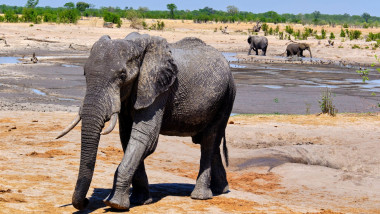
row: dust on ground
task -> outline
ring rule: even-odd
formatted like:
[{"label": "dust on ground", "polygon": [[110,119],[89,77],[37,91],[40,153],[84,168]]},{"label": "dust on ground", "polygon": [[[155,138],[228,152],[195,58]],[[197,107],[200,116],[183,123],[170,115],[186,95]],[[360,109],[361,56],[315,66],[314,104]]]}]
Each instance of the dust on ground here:
[{"label": "dust on ground", "polygon": [[[380,213],[380,159],[379,155],[380,123],[379,114],[340,114],[335,117],[323,115],[240,115],[231,117],[227,130],[227,139],[230,157],[230,166],[226,169],[231,192],[204,201],[192,200],[189,196],[194,187],[199,165],[200,151],[199,146],[192,143],[190,138],[161,136],[156,152],[146,159],[146,167],[154,202],[148,205],[131,206],[130,213],[290,213]],[[0,213],[22,213],[29,212],[52,213],[71,213],[76,211],[71,204],[71,198],[76,181],[79,164],[80,144],[80,126],[61,139],[53,139],[74,117],[75,113],[58,112],[0,111],[0,117],[0,152]],[[111,190],[114,172],[123,155],[117,131],[101,137],[94,177],[88,195],[91,204],[86,211],[93,213],[102,213],[112,211],[101,202]]]}]

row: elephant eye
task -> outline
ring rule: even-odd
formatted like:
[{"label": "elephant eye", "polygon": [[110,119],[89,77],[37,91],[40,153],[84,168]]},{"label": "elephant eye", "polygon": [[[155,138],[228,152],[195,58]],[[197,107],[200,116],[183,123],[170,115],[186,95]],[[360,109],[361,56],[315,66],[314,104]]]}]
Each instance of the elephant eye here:
[{"label": "elephant eye", "polygon": [[123,80],[125,80],[127,76],[126,74],[126,70],[127,69],[123,68],[120,75],[121,80],[125,81]]}]

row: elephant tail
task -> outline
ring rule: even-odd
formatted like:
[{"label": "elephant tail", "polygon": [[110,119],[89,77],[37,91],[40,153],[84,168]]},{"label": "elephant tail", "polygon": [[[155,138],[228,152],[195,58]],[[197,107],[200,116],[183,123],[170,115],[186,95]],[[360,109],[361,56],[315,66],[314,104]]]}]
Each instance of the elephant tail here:
[{"label": "elephant tail", "polygon": [[223,138],[223,152],[226,165],[227,166],[229,165],[228,150],[226,143],[226,140],[225,133],[224,131]]}]

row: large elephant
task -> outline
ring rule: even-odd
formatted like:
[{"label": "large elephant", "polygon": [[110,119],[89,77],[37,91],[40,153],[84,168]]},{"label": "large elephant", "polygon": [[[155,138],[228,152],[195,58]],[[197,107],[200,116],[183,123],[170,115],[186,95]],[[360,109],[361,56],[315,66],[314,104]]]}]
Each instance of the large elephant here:
[{"label": "large elephant", "polygon": [[303,51],[306,50],[308,50],[310,54],[310,58],[312,58],[312,54],[310,49],[310,45],[305,43],[292,43],[288,45],[286,49],[287,55],[287,57],[291,56],[296,55],[299,57],[304,57],[303,55]]},{"label": "large elephant", "polygon": [[247,40],[249,45],[250,45],[249,52],[248,50],[248,55],[252,54],[251,53],[251,50],[253,50],[257,53],[255,54],[258,55],[258,49],[261,49],[264,56],[266,55],[266,51],[268,46],[268,39],[266,37],[262,36],[249,36]]},{"label": "large elephant", "polygon": [[[228,159],[225,135],[225,129],[233,106],[236,90],[233,78],[227,61],[218,51],[196,38],[186,38],[173,44],[168,44],[165,39],[136,33],[132,33],[124,39],[112,39],[108,36],[102,36],[93,46],[88,59],[84,67],[86,82],[86,93],[78,117],[57,138],[66,134],[82,119],[81,138],[81,153],[79,174],[72,200],[74,207],[81,210],[85,208],[89,202],[86,197],[93,175],[100,135],[110,133],[116,125],[118,117],[121,143],[124,151],[124,156],[115,173],[113,188],[110,194],[105,201],[107,205],[117,209],[130,209],[129,187],[132,183],[133,189],[131,196],[131,202],[141,204],[148,203],[152,201],[149,191],[149,186],[144,164],[144,159],[155,150],[158,140],[159,134],[182,136],[191,136],[194,143],[201,145],[201,155],[199,172],[195,187],[190,197],[194,199],[209,199],[214,194],[226,193],[228,189],[228,183],[219,148],[222,141],[225,159],[228,166]],[[110,124],[107,128],[103,129],[105,122],[110,120]]]}]

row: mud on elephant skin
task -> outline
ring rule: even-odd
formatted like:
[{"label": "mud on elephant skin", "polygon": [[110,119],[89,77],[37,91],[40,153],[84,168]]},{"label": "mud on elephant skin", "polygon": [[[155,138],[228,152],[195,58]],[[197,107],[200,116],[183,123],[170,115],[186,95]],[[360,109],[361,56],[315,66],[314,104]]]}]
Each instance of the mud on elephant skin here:
[{"label": "mud on elephant skin", "polygon": [[303,55],[303,51],[306,50],[308,50],[310,54],[310,58],[312,58],[312,54],[311,52],[310,45],[305,43],[292,43],[287,46],[286,51],[287,57],[297,55],[299,57],[304,57]]},{"label": "mud on elephant skin", "polygon": [[258,55],[258,50],[261,49],[262,51],[262,55],[264,56],[266,55],[266,51],[268,46],[268,39],[266,37],[262,36],[249,36],[247,40],[249,45],[250,45],[249,52],[248,50],[248,55],[251,55],[251,50],[253,50],[257,53],[255,54]]},{"label": "mud on elephant skin", "polygon": [[[149,191],[148,179],[145,170],[144,159],[154,152],[157,145],[159,134],[178,136],[191,136],[194,143],[201,144],[201,155],[199,172],[195,187],[191,194],[192,199],[209,199],[214,194],[226,193],[228,189],[226,174],[222,161],[220,147],[222,140],[224,155],[228,166],[228,155],[225,137],[225,130],[232,108],[236,91],[234,81],[227,62],[223,55],[197,38],[186,38],[170,45],[163,38],[133,33],[124,38],[111,40],[110,36],[103,36],[94,44],[84,68],[86,80],[86,93],[78,117],[58,137],[65,135],[82,120],[80,169],[72,201],[74,206],[78,209],[84,209],[88,202],[86,197],[93,175],[100,135],[110,133],[119,119],[120,138],[124,152],[124,156],[115,173],[113,188],[105,203],[113,208],[120,209],[129,209],[130,205],[129,191],[132,183],[133,189],[130,200],[135,203],[144,204],[152,201]],[[110,121],[110,126],[103,129],[105,122]]]}]

